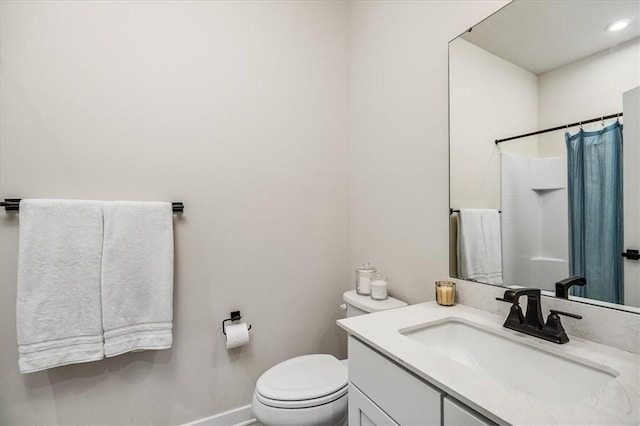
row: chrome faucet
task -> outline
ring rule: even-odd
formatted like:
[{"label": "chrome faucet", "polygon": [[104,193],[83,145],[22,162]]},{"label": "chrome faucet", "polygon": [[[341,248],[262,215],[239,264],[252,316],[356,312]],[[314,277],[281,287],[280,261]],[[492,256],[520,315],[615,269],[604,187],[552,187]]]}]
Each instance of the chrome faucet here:
[{"label": "chrome faucet", "polygon": [[[502,298],[496,298],[496,300],[507,302],[512,304],[509,314],[504,324],[504,327],[560,344],[567,343],[569,339],[562,325],[559,315],[562,315],[574,318],[581,319],[581,316],[565,312],[555,310],[551,310],[546,322],[544,323],[541,306],[541,293],[539,289],[529,288],[507,289]],[[523,315],[519,302],[521,296],[527,296],[527,305],[526,314]]]}]

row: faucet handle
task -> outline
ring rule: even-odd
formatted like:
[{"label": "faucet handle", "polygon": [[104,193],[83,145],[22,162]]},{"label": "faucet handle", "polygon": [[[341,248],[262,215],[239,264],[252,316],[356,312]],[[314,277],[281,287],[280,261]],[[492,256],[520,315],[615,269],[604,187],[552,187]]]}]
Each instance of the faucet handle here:
[{"label": "faucet handle", "polygon": [[550,312],[552,314],[561,315],[569,317],[578,319],[582,319],[582,316],[580,315],[575,314],[561,311],[551,309]]},{"label": "faucet handle", "polygon": [[543,328],[543,332],[544,332],[554,337],[554,341],[561,344],[566,343],[570,340],[569,339],[563,326],[562,325],[559,315],[567,316],[578,319],[582,319],[582,316],[574,314],[561,311],[554,310],[550,310],[550,313],[547,319],[546,323]]},{"label": "faucet handle", "polygon": [[506,323],[522,324],[524,320],[524,316],[521,308],[519,304],[519,300],[517,298],[515,301],[509,300],[502,298],[496,297],[495,299],[499,301],[510,303],[512,304]]}]

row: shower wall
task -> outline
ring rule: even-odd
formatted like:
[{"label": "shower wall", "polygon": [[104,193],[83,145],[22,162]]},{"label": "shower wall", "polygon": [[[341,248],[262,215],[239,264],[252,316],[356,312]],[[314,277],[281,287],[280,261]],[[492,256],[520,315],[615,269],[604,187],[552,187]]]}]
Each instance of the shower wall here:
[{"label": "shower wall", "polygon": [[503,277],[505,283],[534,287],[553,291],[555,282],[568,276],[568,247],[566,157],[546,158],[538,158],[524,157],[502,154],[502,191],[501,195],[503,243]]}]

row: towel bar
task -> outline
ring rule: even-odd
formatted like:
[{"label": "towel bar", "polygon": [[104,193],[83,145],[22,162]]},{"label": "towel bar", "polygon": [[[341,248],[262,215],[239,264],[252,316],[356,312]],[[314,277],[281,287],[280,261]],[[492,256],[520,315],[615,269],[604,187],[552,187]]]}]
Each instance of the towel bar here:
[{"label": "towel bar", "polygon": [[[455,212],[460,212],[460,210],[458,209],[453,209],[451,208],[449,209],[450,215],[454,213]],[[502,213],[501,210],[498,210],[498,213]]]},{"label": "towel bar", "polygon": [[[0,207],[4,207],[6,211],[19,211],[19,204],[22,199],[4,199],[4,201],[0,202]],[[184,209],[184,204],[181,202],[172,202],[173,213],[183,213]]]}]

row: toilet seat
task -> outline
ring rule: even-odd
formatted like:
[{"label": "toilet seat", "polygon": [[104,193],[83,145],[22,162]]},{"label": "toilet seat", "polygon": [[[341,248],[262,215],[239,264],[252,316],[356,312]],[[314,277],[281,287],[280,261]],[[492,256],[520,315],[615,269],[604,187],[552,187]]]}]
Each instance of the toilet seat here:
[{"label": "toilet seat", "polygon": [[346,395],[348,391],[348,385],[346,385],[341,389],[334,393],[317,398],[312,399],[284,401],[267,398],[262,395],[257,391],[255,393],[256,400],[265,405],[275,408],[289,409],[304,408],[309,408],[330,403]]},{"label": "toilet seat", "polygon": [[256,386],[255,396],[258,401],[270,407],[288,409],[313,407],[329,403],[343,397],[347,392],[347,384],[348,378],[347,369],[343,363],[331,355],[321,354],[314,354],[293,358],[280,363],[265,372],[258,380]]}]

